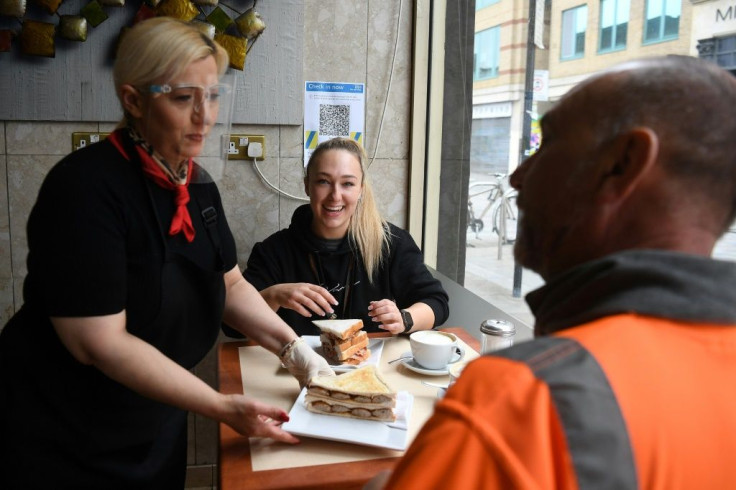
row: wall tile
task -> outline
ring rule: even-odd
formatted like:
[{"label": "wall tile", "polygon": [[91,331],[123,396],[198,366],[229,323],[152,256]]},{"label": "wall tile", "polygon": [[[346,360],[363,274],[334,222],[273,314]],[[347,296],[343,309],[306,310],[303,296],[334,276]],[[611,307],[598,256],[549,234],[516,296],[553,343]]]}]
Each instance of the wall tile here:
[{"label": "wall tile", "polygon": [[283,158],[298,158],[303,159],[304,153],[303,144],[304,146],[304,138],[303,125],[297,126],[280,126],[280,156]]},{"label": "wall tile", "polygon": [[383,217],[400,228],[406,228],[407,205],[406,192],[409,160],[398,160],[376,159],[370,167],[368,171],[377,205]]},{"label": "wall tile", "polygon": [[0,154],[0,278],[12,278],[11,246],[10,239],[10,215],[8,202],[7,181],[6,177],[7,173],[7,159],[4,154]]},{"label": "wall tile", "polygon": [[26,225],[31,210],[36,200],[42,182],[49,170],[60,158],[56,155],[9,155],[7,159],[8,193],[13,274],[26,275],[26,258],[27,252]]},{"label": "wall tile", "polygon": [[[244,267],[248,256],[254,243],[269,235],[278,229],[278,197],[265,186],[254,169],[252,162],[234,161],[238,163],[228,165],[226,177],[219,185],[228,221],[236,241],[240,267]],[[278,164],[269,158],[267,152],[267,162],[257,164],[266,179],[273,183],[278,182]]]},{"label": "wall tile", "polygon": [[12,316],[15,313],[14,298],[13,278],[8,276],[4,277],[0,277],[0,331]]},{"label": "wall tile", "polygon": [[12,286],[13,290],[13,294],[15,303],[15,312],[17,312],[21,307],[23,303],[23,286],[25,278],[25,275],[14,274]]},{"label": "wall tile", "polygon": [[304,181],[303,158],[284,158],[281,163],[279,181],[281,190],[302,199],[295,199],[281,196],[279,206],[279,229],[287,228],[291,224],[291,219],[296,208],[309,202],[304,189]]},{"label": "wall tile", "polygon": [[17,155],[67,155],[72,149],[71,141],[73,132],[96,132],[100,126],[96,123],[36,122],[6,122],[6,135],[7,153]]},{"label": "wall tile", "polygon": [[[383,0],[378,2],[371,2],[368,14],[368,44],[370,48],[366,54],[368,70],[366,99],[368,108],[366,122],[366,149],[370,157],[407,159],[409,155],[409,136],[411,101],[410,95],[412,47],[412,3],[404,1],[397,35],[397,23],[399,19],[399,3],[392,0]],[[382,121],[383,127],[380,133],[379,147],[376,152],[376,143]],[[392,61],[394,57],[394,48],[396,50],[392,76]],[[390,79],[391,83],[387,98],[387,88]]]},{"label": "wall tile", "polygon": [[4,154],[7,153],[6,148],[6,139],[5,135],[7,123],[5,122],[0,121],[0,154]]},{"label": "wall tile", "polygon": [[305,81],[328,81],[361,83],[365,81],[366,65],[366,32],[367,2],[345,2],[341,0],[328,0],[320,2],[308,2],[305,6],[304,69]]}]

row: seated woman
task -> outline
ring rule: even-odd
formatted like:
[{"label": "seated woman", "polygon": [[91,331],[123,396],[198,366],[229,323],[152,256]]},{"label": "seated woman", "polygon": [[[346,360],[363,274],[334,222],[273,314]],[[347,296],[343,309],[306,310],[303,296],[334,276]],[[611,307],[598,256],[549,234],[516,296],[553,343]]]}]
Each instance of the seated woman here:
[{"label": "seated woman", "polygon": [[297,208],[288,229],[281,230],[254,246],[243,274],[275,311],[300,335],[319,334],[319,329],[310,322],[319,319],[362,318],[366,332],[386,331],[397,334],[426,329],[442,324],[449,316],[448,295],[425,266],[422,254],[409,233],[385,221],[377,210],[364,165],[365,155],[360,145],[350,139],[336,138],[319,144],[308,162],[304,184],[311,203]]}]

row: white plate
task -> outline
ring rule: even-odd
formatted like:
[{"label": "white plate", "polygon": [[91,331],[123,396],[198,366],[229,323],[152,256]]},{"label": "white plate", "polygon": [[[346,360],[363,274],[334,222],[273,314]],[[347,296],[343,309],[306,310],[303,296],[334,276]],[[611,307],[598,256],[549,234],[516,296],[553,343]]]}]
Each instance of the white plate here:
[{"label": "white plate", "polygon": [[[401,361],[404,366],[410,370],[420,374],[431,376],[435,376],[448,375],[449,373],[447,368],[437,370],[425,368],[416,363],[416,361],[411,357],[411,351],[407,351],[400,357],[410,357]],[[458,362],[461,358],[460,354],[456,352],[453,356],[451,364],[455,362]]]},{"label": "white plate", "polygon": [[413,396],[405,391],[397,392],[397,405],[395,411],[397,415],[397,421],[391,425],[385,422],[365,420],[329,415],[319,414],[308,411],[305,406],[304,401],[307,389],[304,387],[289,413],[290,420],[282,425],[283,429],[294,435],[312,437],[316,438],[405,451],[407,444],[407,431],[408,419],[413,403]]},{"label": "white plate", "polygon": [[[369,339],[368,347],[372,353],[369,358],[357,365],[351,365],[345,364],[339,365],[329,364],[335,372],[343,372],[369,365],[377,365],[380,360],[385,339],[379,338]],[[309,346],[313,348],[316,352],[324,357],[319,336],[302,335],[302,337]]]}]

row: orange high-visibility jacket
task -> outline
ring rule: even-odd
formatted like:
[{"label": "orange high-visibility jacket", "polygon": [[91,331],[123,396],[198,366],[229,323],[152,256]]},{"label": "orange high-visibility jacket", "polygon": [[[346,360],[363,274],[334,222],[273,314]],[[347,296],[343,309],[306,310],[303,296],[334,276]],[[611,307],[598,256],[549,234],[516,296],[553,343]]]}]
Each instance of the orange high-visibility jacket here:
[{"label": "orange high-visibility jacket", "polygon": [[[682,321],[634,313],[609,314],[576,327],[563,327],[555,332],[472,362],[435,410],[395,470],[387,488],[408,489],[450,488],[455,489],[736,489],[736,323]],[[736,282],[721,285],[722,295],[717,288],[707,289],[711,298],[697,298],[718,311],[716,317],[726,320],[732,313],[725,301],[732,301]],[[668,276],[689,270],[721,275],[706,264],[697,263],[662,272],[672,282],[674,289],[695,297],[690,280],[677,281]],[[666,308],[655,299],[659,295],[646,294],[646,306],[630,298],[631,309]],[[691,316],[674,301],[668,316]],[[736,265],[717,263],[724,268],[736,279]],[[672,267],[668,256],[664,269]],[[580,283],[590,287],[590,279]],[[660,296],[673,295],[671,289]],[[608,270],[605,279],[612,280]]]}]

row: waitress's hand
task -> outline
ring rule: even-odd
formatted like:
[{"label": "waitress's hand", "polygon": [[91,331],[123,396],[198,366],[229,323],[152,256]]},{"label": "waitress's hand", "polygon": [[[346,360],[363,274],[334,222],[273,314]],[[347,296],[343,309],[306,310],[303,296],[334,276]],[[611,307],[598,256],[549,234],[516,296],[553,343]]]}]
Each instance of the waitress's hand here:
[{"label": "waitress's hand", "polygon": [[289,420],[288,414],[283,410],[277,407],[268,405],[242,395],[225,395],[226,409],[221,420],[243,436],[264,437],[291,444],[299,443],[299,439],[280,428],[282,423]]},{"label": "waitress's hand", "polygon": [[287,308],[295,311],[301,315],[308,318],[316,314],[321,317],[334,313],[333,307],[338,304],[337,300],[323,287],[309,283],[284,283],[271,286],[261,291],[261,295],[272,308],[276,310],[280,307]]},{"label": "waitress's hand", "polygon": [[335,376],[334,372],[325,359],[308,346],[302,338],[298,338],[290,345],[282,356],[281,361],[284,366],[299,382],[301,388],[307,385],[313,376]]},{"label": "waitress's hand", "polygon": [[394,301],[387,299],[383,299],[378,301],[371,301],[368,307],[368,315],[372,318],[373,322],[380,323],[379,328],[387,331],[394,335],[400,334],[404,332],[404,325],[402,317],[398,307]]}]

